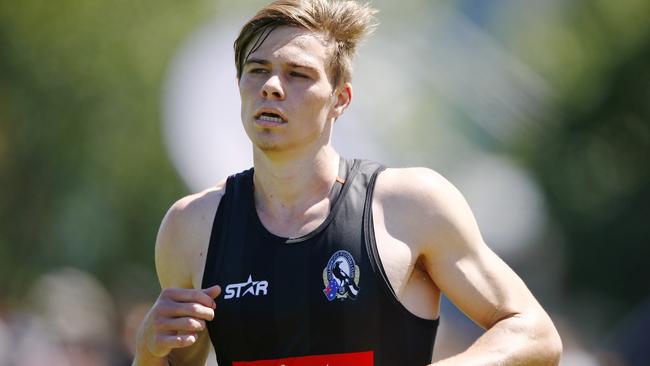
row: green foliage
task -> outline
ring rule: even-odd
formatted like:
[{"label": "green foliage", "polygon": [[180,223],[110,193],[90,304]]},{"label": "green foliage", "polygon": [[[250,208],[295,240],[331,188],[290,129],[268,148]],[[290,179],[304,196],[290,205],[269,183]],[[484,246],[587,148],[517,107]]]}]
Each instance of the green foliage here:
[{"label": "green foliage", "polygon": [[164,74],[175,48],[211,12],[204,3],[196,1],[71,1],[47,2],[28,0],[19,3],[6,2],[0,3],[0,185],[3,189],[0,204],[0,292],[12,297],[19,296],[35,276],[55,266],[71,265],[90,271],[110,282],[115,270],[128,263],[140,263],[152,268],[153,244],[160,220],[171,203],[185,193],[185,189],[171,166],[162,144],[159,101]]},{"label": "green foliage", "polygon": [[650,268],[645,263],[650,256],[650,232],[646,223],[650,205],[650,85],[650,24],[647,20],[650,13],[650,3],[642,0],[630,0],[622,2],[596,1],[572,2],[548,29],[533,26],[517,35],[517,50],[524,59],[543,73],[554,89],[552,107],[538,128],[515,143],[514,153],[528,163],[546,193],[549,208],[565,239],[568,257],[566,279],[567,304],[574,298],[584,296],[601,300],[593,308],[610,304],[603,312],[610,324],[620,316],[619,311],[628,310],[650,294]]},{"label": "green foliage", "polygon": [[608,73],[609,81],[601,98],[588,106],[567,106],[562,121],[537,142],[530,160],[548,194],[550,205],[569,242],[569,256],[567,284],[570,291],[588,292],[615,299],[622,307],[627,308],[640,301],[650,292],[650,268],[645,264],[650,256],[650,233],[646,222],[650,213],[650,126],[650,36],[647,43],[635,54],[613,67]]}]

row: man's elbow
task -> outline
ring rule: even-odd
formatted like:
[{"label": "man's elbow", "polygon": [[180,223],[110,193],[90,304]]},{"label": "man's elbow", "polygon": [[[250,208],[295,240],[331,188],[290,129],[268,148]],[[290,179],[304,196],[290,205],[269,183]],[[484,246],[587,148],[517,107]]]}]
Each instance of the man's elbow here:
[{"label": "man's elbow", "polygon": [[559,365],[561,356],[563,351],[563,345],[559,334],[552,321],[545,312],[541,311],[534,315],[519,315],[513,318],[514,323],[510,323],[518,325],[513,329],[515,333],[525,334],[525,337],[521,338],[521,353],[519,353],[520,359],[516,357],[522,364],[540,366],[555,366]]},{"label": "man's elbow", "polygon": [[547,318],[540,327],[541,328],[537,339],[538,346],[537,348],[541,359],[543,360],[542,365],[559,365],[560,360],[563,350],[563,346],[561,338],[551,320]]},{"label": "man's elbow", "polygon": [[548,341],[549,345],[549,360],[551,365],[559,365],[560,360],[563,350],[563,346],[561,338],[555,328],[553,328],[553,334]]}]

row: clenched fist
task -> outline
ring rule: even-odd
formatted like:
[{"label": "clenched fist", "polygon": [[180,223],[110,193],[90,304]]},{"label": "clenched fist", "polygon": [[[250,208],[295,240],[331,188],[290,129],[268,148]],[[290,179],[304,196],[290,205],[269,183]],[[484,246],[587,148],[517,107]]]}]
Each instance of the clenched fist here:
[{"label": "clenched fist", "polygon": [[138,333],[137,342],[138,358],[164,361],[167,356],[173,349],[191,346],[197,341],[198,333],[206,328],[206,321],[213,320],[216,305],[213,299],[221,294],[221,288],[216,285],[209,288],[200,290],[194,289],[172,288],[163,289],[161,293],[145,318]]}]

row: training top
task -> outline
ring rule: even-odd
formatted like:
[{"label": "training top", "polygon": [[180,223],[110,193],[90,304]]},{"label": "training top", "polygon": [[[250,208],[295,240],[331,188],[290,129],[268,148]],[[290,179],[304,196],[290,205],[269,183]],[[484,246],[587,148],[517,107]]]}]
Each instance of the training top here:
[{"label": "training top", "polygon": [[430,364],[438,321],[419,318],[408,311],[398,300],[381,265],[375,242],[371,211],[372,193],[377,176],[384,167],[371,161],[341,159],[339,175],[331,193],[331,209],[323,223],[310,233],[296,238],[279,237],[269,232],[259,220],[254,203],[253,168],[229,177],[214,219],[202,284],[203,289],[219,283],[223,293],[215,299],[217,305],[214,319],[206,324],[220,366],[422,366]]}]

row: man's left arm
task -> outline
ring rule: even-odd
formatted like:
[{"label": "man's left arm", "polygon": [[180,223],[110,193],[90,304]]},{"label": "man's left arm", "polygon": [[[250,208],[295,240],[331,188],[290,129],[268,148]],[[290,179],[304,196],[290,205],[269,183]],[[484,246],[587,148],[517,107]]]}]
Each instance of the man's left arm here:
[{"label": "man's left arm", "polygon": [[562,349],[561,340],[550,318],[515,272],[484,243],[473,215],[463,196],[452,184],[430,169],[405,169],[401,181],[411,182],[405,192],[411,203],[407,219],[412,221],[407,225],[416,228],[414,239],[416,248],[428,273],[438,288],[463,312],[486,330],[469,348],[460,354],[435,363],[434,366],[471,365],[558,365]]}]

